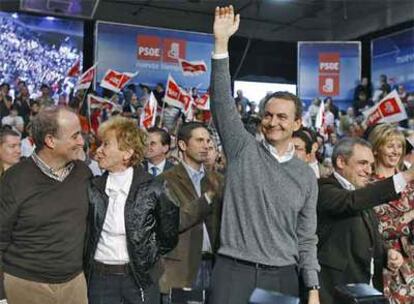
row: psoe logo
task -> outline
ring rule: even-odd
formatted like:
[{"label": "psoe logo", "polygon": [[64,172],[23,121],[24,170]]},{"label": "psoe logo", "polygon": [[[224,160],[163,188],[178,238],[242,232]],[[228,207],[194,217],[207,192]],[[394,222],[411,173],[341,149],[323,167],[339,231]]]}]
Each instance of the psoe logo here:
[{"label": "psoe logo", "polygon": [[186,58],[186,41],[177,39],[165,38],[163,41],[163,61],[169,63],[178,63],[178,59],[181,58]]},{"label": "psoe logo", "polygon": [[138,49],[137,56],[138,60],[160,61],[161,57],[161,41],[160,37],[154,36],[137,35],[137,43]]},{"label": "psoe logo", "polygon": [[319,72],[322,73],[339,73],[340,71],[340,54],[338,53],[320,53],[319,56]]}]

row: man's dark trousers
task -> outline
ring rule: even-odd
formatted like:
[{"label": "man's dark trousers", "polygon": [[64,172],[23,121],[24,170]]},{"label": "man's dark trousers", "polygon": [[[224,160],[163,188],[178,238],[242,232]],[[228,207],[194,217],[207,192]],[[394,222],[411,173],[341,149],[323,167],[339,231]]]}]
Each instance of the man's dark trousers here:
[{"label": "man's dark trousers", "polygon": [[293,265],[278,267],[269,267],[233,259],[234,258],[218,255],[215,264],[212,277],[212,288],[208,303],[211,304],[233,304],[248,303],[251,294],[255,288],[260,288],[279,292],[288,295],[298,297],[299,293],[299,286],[297,266]]}]

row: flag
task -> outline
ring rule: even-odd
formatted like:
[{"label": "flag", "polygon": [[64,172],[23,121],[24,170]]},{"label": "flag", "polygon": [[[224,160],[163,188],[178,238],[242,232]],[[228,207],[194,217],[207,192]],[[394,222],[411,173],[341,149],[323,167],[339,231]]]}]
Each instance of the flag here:
[{"label": "flag", "polygon": [[75,87],[75,90],[88,89],[95,78],[97,62],[96,64],[94,65],[81,75]]},{"label": "flag", "polygon": [[173,76],[169,75],[166,87],[166,93],[165,91],[164,101],[169,104],[173,106],[178,107],[184,110],[184,114],[185,113],[189,111],[189,107],[191,107],[192,102],[192,98],[191,94],[185,91],[185,90],[178,86],[178,85],[172,77]]},{"label": "flag", "polygon": [[124,73],[109,69],[105,74],[102,80],[101,81],[100,86],[107,89],[112,91],[118,93],[123,89],[128,82],[130,80],[138,74],[139,73],[130,73],[124,72]]},{"label": "flag", "polygon": [[194,100],[194,104],[196,107],[197,108],[204,111],[210,111],[210,98],[209,93],[205,93],[205,94],[198,98]]},{"label": "flag", "polygon": [[157,101],[153,93],[151,91],[150,97],[145,104],[142,112],[140,118],[140,126],[142,126],[146,128],[147,129],[151,127],[155,126],[156,117],[157,113]]},{"label": "flag", "polygon": [[407,119],[407,115],[403,104],[396,90],[394,90],[387,95],[375,105],[367,110],[363,112],[367,126],[371,126],[375,125],[379,123],[393,123],[401,121]]},{"label": "flag", "polygon": [[119,108],[120,106],[114,103],[109,100],[92,94],[88,94],[87,97],[88,104],[90,108],[97,108],[106,109],[110,111],[114,108]]},{"label": "flag", "polygon": [[206,72],[207,71],[207,67],[204,61],[187,61],[183,59],[179,59],[179,63],[183,74],[186,76],[194,76],[202,74]]},{"label": "flag", "polygon": [[80,59],[77,59],[70,69],[69,70],[67,74],[67,77],[77,77],[80,73]]},{"label": "flag", "polygon": [[318,129],[322,129],[325,123],[324,115],[325,109],[324,101],[321,101],[318,112],[316,117],[315,124],[315,128]]}]

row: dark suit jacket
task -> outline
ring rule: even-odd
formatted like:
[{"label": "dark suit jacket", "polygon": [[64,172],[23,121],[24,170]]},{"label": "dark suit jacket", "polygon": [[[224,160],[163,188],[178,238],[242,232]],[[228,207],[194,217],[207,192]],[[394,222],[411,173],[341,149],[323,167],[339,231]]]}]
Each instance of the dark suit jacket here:
[{"label": "dark suit jacket", "polygon": [[[170,161],[168,160],[167,159],[164,167],[164,169],[163,173],[164,172],[172,168],[175,165]],[[142,164],[143,164],[145,171],[148,172],[148,161],[146,160],[144,160]]]},{"label": "dark suit jacket", "polygon": [[[399,196],[395,191],[393,179],[389,178],[369,185],[364,188],[351,191],[344,189],[333,175],[331,177],[319,179],[318,212],[318,235],[319,239],[318,250],[318,257],[321,267],[321,302],[325,304],[334,303],[332,297],[335,286],[350,283],[369,283],[370,277],[370,267],[371,257],[373,257],[379,277],[381,277],[381,270],[384,264],[384,257],[383,242],[378,230],[378,223],[372,207],[397,199]],[[381,281],[377,281],[377,288],[380,288]]]},{"label": "dark suit jacket", "polygon": [[[190,178],[184,166],[180,163],[171,169],[163,173],[163,177],[167,180],[172,195],[180,204],[180,229],[179,242],[175,249],[163,257],[164,272],[160,280],[160,288],[162,293],[168,293],[171,287],[191,287],[194,280],[195,280],[201,259],[203,236],[203,223],[205,222],[212,248],[215,253],[219,246],[219,233],[221,213],[221,208],[222,188],[219,192],[213,199],[211,204],[208,203],[204,195],[198,196]],[[223,176],[215,172],[206,171],[206,175],[201,182],[201,193],[206,192],[209,187],[210,179],[214,180],[223,186]]]}]

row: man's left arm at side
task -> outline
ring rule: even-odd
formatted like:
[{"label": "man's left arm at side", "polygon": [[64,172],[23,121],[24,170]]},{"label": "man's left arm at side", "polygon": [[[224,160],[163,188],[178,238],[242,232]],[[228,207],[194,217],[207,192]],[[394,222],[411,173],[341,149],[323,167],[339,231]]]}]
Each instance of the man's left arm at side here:
[{"label": "man's left arm at side", "polygon": [[[319,286],[318,273],[321,270],[317,258],[317,237],[316,233],[317,223],[317,217],[316,208],[318,191],[316,178],[313,177],[309,182],[309,190],[303,207],[299,213],[297,230],[299,257],[299,264],[300,272],[306,288],[308,289]],[[309,290],[309,298],[308,303],[319,303],[319,293],[317,289]]]},{"label": "man's left arm at side", "polygon": [[13,193],[12,188],[7,178],[7,174],[1,179],[0,186],[0,301],[6,298],[3,281],[3,255],[7,248],[10,243],[11,239],[12,228],[15,220],[17,216],[18,207],[15,201]]}]

